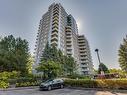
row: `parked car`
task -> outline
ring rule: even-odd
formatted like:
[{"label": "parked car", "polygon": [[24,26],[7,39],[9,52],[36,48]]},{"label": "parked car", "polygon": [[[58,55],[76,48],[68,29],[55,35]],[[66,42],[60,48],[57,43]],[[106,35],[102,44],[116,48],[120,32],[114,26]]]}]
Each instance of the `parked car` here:
[{"label": "parked car", "polygon": [[54,80],[50,79],[52,80],[48,80],[40,84],[40,90],[50,90],[58,88],[64,88],[64,81],[61,79],[52,79]]}]

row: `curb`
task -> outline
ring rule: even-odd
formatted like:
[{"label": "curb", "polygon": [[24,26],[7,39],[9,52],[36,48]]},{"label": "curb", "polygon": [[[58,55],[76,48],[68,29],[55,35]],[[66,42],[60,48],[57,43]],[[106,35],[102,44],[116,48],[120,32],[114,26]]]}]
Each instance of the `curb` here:
[{"label": "curb", "polygon": [[13,90],[17,90],[30,89],[34,89],[39,87],[37,86],[31,86],[29,87],[23,87],[11,88],[4,89],[0,89],[0,91],[8,91]]}]

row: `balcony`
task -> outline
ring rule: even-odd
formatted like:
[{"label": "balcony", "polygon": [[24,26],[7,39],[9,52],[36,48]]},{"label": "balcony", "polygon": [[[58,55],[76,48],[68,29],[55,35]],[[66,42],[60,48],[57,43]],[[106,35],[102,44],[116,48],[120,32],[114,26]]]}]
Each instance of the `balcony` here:
[{"label": "balcony", "polygon": [[59,20],[59,18],[60,17],[57,16],[53,17],[53,20]]},{"label": "balcony", "polygon": [[59,10],[53,10],[53,13],[59,13]]},{"label": "balcony", "polygon": [[53,23],[57,23],[58,25],[59,21],[57,20],[53,20]]},{"label": "balcony", "polygon": [[52,16],[56,15],[59,16],[59,14],[60,13],[56,12],[52,14],[54,15]]},{"label": "balcony", "polygon": [[67,56],[72,56],[72,53],[67,53]]},{"label": "balcony", "polygon": [[72,29],[68,28],[66,28],[66,31],[72,31]]},{"label": "balcony", "polygon": [[82,65],[81,63],[80,67],[88,67],[88,65]]},{"label": "balcony", "polygon": [[86,60],[81,60],[80,58],[80,62],[83,63],[88,63],[90,61]]},{"label": "balcony", "polygon": [[81,65],[87,65],[88,67],[88,64],[83,62],[81,62]]},{"label": "balcony", "polygon": [[79,47],[80,50],[85,50],[85,48],[83,47]]},{"label": "balcony", "polygon": [[66,43],[71,43],[71,39],[66,39]]},{"label": "balcony", "polygon": [[85,45],[85,42],[79,42],[78,40],[79,45]]},{"label": "balcony", "polygon": [[71,43],[66,43],[66,45],[71,45]]},{"label": "balcony", "polygon": [[51,40],[55,40],[58,41],[58,36],[53,36],[52,35]]},{"label": "balcony", "polygon": [[57,36],[58,38],[58,32],[52,32],[51,34],[52,38],[53,36]]},{"label": "balcony", "polygon": [[69,39],[71,39],[72,35],[70,34],[66,34],[66,38]]},{"label": "balcony", "polygon": [[86,59],[84,61],[88,60],[87,59],[87,56],[83,57],[80,57],[81,61],[82,59]]},{"label": "balcony", "polygon": [[82,54],[80,54],[80,57],[86,57],[88,55]]},{"label": "balcony", "polygon": [[71,36],[70,35],[66,35],[66,39],[71,39]]},{"label": "balcony", "polygon": [[82,67],[81,71],[88,71],[90,70],[86,67]]},{"label": "balcony", "polygon": [[54,13],[53,16],[58,16],[59,18],[59,14],[58,13]]},{"label": "balcony", "polygon": [[67,45],[67,47],[71,47],[73,45]]},{"label": "balcony", "polygon": [[53,24],[56,20],[57,24],[59,21],[58,19],[53,19]]},{"label": "balcony", "polygon": [[66,42],[66,43],[70,43],[71,45],[71,40],[67,41]]},{"label": "balcony", "polygon": [[79,52],[85,53],[85,50],[79,50]]},{"label": "balcony", "polygon": [[66,35],[71,35],[72,34],[71,31],[66,31]]},{"label": "balcony", "polygon": [[57,42],[53,42],[52,41],[51,46],[56,46],[57,48],[57,45],[58,47]]},{"label": "balcony", "polygon": [[67,47],[67,50],[72,50],[72,48],[71,47]]},{"label": "balcony", "polygon": [[79,47],[84,47],[86,45],[82,44],[79,44]]},{"label": "balcony", "polygon": [[87,71],[82,71],[82,74],[87,75],[90,73]]},{"label": "balcony", "polygon": [[72,55],[72,52],[71,51],[67,51],[67,55]]},{"label": "balcony", "polygon": [[58,28],[54,27],[53,26],[52,31],[58,31]]},{"label": "balcony", "polygon": [[55,30],[51,32],[53,33],[50,35],[57,34],[59,33],[57,32],[59,31]]},{"label": "balcony", "polygon": [[78,42],[81,43],[85,43],[85,40],[83,39],[78,39]]},{"label": "balcony", "polygon": [[57,30],[58,28],[58,26],[52,26],[52,29],[56,28]]},{"label": "balcony", "polygon": [[54,27],[58,27],[58,23],[53,23],[52,26]]},{"label": "balcony", "polygon": [[66,28],[71,29],[71,26],[66,26]]},{"label": "balcony", "polygon": [[60,25],[56,22],[52,24],[52,26],[56,26]]},{"label": "balcony", "polygon": [[58,9],[59,8],[58,4],[57,7],[55,4],[54,9]]}]

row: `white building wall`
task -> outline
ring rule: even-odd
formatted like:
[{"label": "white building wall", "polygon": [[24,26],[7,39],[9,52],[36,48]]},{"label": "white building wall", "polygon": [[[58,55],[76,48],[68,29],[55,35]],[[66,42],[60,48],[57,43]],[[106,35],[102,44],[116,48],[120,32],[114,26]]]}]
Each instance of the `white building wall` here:
[{"label": "white building wall", "polygon": [[[77,68],[81,75],[82,71],[79,48],[79,41],[78,30],[76,22],[72,15],[68,15],[62,6],[59,4],[54,3],[50,5],[47,12],[43,15],[41,20],[40,21],[38,32],[36,44],[35,55],[35,65],[37,65],[39,64],[41,56],[42,56],[43,52],[44,49],[47,42],[49,42],[49,45],[51,45],[55,44],[57,48],[61,50],[65,56],[66,55],[71,54],[74,58],[77,64]],[[85,46],[87,53],[84,53],[87,55],[89,63],[88,67],[91,69],[87,70],[88,71],[92,72],[91,70],[93,69],[92,60],[91,58],[89,46],[87,40],[85,40],[86,45]],[[68,52],[67,48],[70,48],[68,47],[67,38],[67,33],[66,29],[69,29],[71,36],[70,34],[71,40],[70,38],[71,44],[70,42],[71,48],[70,46],[71,52]],[[69,16],[71,19],[71,26],[68,26],[67,23],[67,17]],[[37,66],[33,66],[35,67]]]}]

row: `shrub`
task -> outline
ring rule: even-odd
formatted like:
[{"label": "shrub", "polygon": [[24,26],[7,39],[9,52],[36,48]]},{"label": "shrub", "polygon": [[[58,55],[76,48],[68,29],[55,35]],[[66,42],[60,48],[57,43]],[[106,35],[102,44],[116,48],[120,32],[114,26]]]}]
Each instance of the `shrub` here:
[{"label": "shrub", "polygon": [[19,73],[15,71],[9,72],[4,71],[6,72],[1,72],[0,75],[0,80],[7,80],[11,78],[13,79],[18,77],[19,75]]},{"label": "shrub", "polygon": [[86,79],[88,80],[82,79],[77,80],[75,79],[65,79],[65,84],[66,86],[77,87],[92,88],[99,88],[114,89],[127,89],[127,79],[104,79],[90,80]]},{"label": "shrub", "polygon": [[9,83],[10,84],[16,83],[15,80],[19,75],[19,73],[15,71],[9,72],[4,71],[6,72],[1,72],[0,75],[0,88],[5,88],[9,87]]},{"label": "shrub", "polygon": [[67,79],[66,78],[65,83],[66,86],[79,87],[91,88],[96,87],[96,82],[94,80],[84,79],[78,79],[80,80],[72,79]]},{"label": "shrub", "polygon": [[17,79],[16,87],[22,87],[31,86],[35,86],[39,85],[40,81],[40,80],[35,79],[37,78],[29,78],[24,77]]},{"label": "shrub", "polygon": [[9,83],[4,81],[1,81],[0,79],[0,88],[5,88],[9,87]]},{"label": "shrub", "polygon": [[34,86],[38,86],[40,82],[38,81],[34,81],[36,82],[26,82],[16,83],[16,87],[23,87]]},{"label": "shrub", "polygon": [[76,78],[81,79],[90,79],[90,76],[85,76],[77,74],[71,74],[73,75],[68,75],[67,78],[74,79],[78,79]]}]

